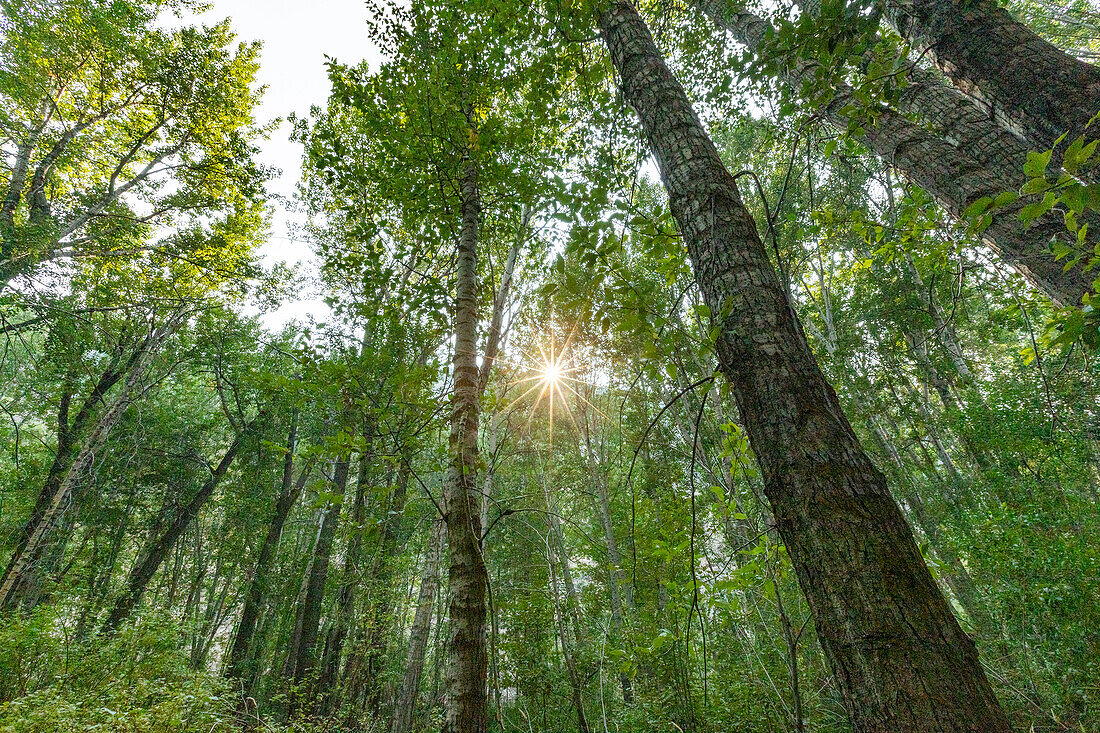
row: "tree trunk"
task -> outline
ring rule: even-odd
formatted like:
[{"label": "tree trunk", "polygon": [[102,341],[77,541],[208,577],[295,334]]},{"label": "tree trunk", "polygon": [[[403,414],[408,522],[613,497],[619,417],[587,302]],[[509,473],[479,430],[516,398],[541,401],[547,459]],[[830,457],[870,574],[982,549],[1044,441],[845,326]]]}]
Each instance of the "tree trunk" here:
[{"label": "tree trunk", "polygon": [[403,544],[402,522],[407,495],[408,482],[411,474],[411,464],[404,458],[398,470],[397,482],[390,500],[387,517],[382,528],[382,546],[372,574],[374,597],[369,609],[365,632],[365,647],[366,659],[361,673],[365,677],[366,697],[365,709],[377,718],[381,711],[385,655],[391,629],[395,590],[393,586],[393,564],[400,552]]},{"label": "tree trunk", "polygon": [[[558,576],[559,570],[564,577],[567,572],[568,559],[563,554],[559,557],[556,545],[560,539],[558,533],[561,529],[556,526],[556,519],[551,511],[547,513],[551,521],[547,527],[550,535],[547,539],[547,556],[552,598],[558,635],[562,650],[562,654],[570,684],[573,704],[577,715],[578,733],[588,733],[589,729],[585,715],[583,693],[583,682],[574,656],[576,647],[570,643],[566,627],[567,607],[576,599],[567,597],[563,603],[558,584]],[[575,631],[575,644],[580,644],[579,626]]]},{"label": "tree trunk", "polygon": [[717,330],[719,367],[730,383],[765,481],[765,493],[815,620],[817,632],[857,731],[1008,731],[1008,724],[979,663],[974,643],[963,633],[921,557],[912,534],[883,477],[863,451],[811,353],[792,306],[760,240],[753,219],[742,203],[734,177],[726,170],[679,84],[668,70],[640,16],[628,2],[615,2],[600,17],[600,29],[622,81],[623,93],[639,117],[659,169],[703,295]]},{"label": "tree trunk", "polygon": [[355,590],[362,580],[361,570],[363,535],[366,523],[366,503],[370,482],[373,454],[373,428],[369,425],[364,431],[365,450],[359,455],[355,497],[351,517],[353,524],[345,553],[337,599],[336,618],[325,646],[324,661],[317,689],[321,695],[326,695],[325,704],[329,705],[335,701],[337,682],[344,643],[353,621],[355,605]]},{"label": "tree trunk", "polygon": [[142,560],[133,568],[128,578],[126,590],[114,605],[101,630],[102,634],[113,634],[129,616],[137,605],[149,582],[159,568],[163,560],[173,548],[183,532],[197,516],[204,505],[228,470],[240,447],[245,434],[251,431],[261,419],[262,413],[236,435],[220,462],[213,470],[211,475],[189,502],[176,514],[168,525],[149,545],[143,554]]},{"label": "tree trunk", "polygon": [[261,609],[268,590],[270,574],[285,524],[303,489],[312,467],[311,461],[301,470],[297,482],[292,482],[293,469],[297,430],[297,411],[295,411],[289,432],[284,460],[280,494],[275,506],[275,511],[264,538],[248,588],[234,640],[230,652],[226,672],[226,677],[243,679],[246,689],[251,689],[257,671],[252,646]]},{"label": "tree trunk", "polygon": [[404,674],[394,708],[390,733],[408,733],[412,724],[431,626],[431,620],[439,578],[439,572],[445,528],[445,522],[440,518],[433,521],[429,543],[422,570],[417,604],[409,638],[409,645]]},{"label": "tree trunk", "polygon": [[1100,112],[1100,68],[1073,58],[1017,21],[1008,10],[992,0],[913,0],[903,3],[892,0],[886,3],[886,17],[918,53],[925,54],[964,92],[982,101],[998,120],[1038,148],[1054,148],[1058,137],[1068,132],[1068,141],[1085,134],[1086,142],[1100,138],[1098,125],[1085,128],[1091,118]]},{"label": "tree trunk", "polygon": [[[36,562],[43,551],[45,542],[59,516],[69,503],[73,493],[109,432],[133,400],[150,355],[176,326],[169,324],[155,330],[132,352],[125,364],[106,370],[70,424],[68,415],[71,397],[67,392],[62,398],[58,416],[58,446],[44,485],[37,499],[36,504],[18,539],[11,558],[0,581],[0,611],[13,607]],[[73,452],[82,433],[87,427],[102,404],[103,410],[75,456]],[[127,376],[121,388],[108,400],[107,395],[123,376]]]},{"label": "tree trunk", "polygon": [[[288,675],[298,689],[295,696],[304,694],[310,697],[303,686],[309,681],[317,665],[316,645],[331,555],[348,480],[349,462],[348,457],[339,457],[336,462],[333,479],[335,499],[325,508],[309,565],[304,578],[305,591],[299,613],[300,623],[296,623],[295,632],[288,664],[290,671]],[[292,711],[306,701],[300,698],[291,704]]]},{"label": "tree trunk", "polygon": [[477,266],[480,206],[476,166],[469,161],[462,183],[461,222],[455,278],[454,328],[456,338],[453,357],[454,389],[450,441],[450,464],[444,489],[444,499],[450,556],[450,630],[446,705],[443,733],[484,733],[488,727],[487,682],[487,572],[481,550],[481,534],[477,479],[480,376],[477,363],[478,283]]},{"label": "tree trunk", "polygon": [[[862,141],[883,160],[899,169],[909,180],[929,193],[951,216],[965,224],[969,223],[964,214],[969,205],[984,197],[995,198],[1006,190],[1018,188],[1025,180],[1022,173],[1011,182],[985,168],[975,159],[946,140],[914,123],[898,112],[886,107],[875,107],[872,120],[862,125]],[[1029,201],[1022,197],[994,211],[990,225],[982,234],[983,242],[1031,283],[1059,304],[1076,306],[1084,294],[1092,292],[1092,277],[1078,266],[1066,271],[1062,262],[1056,260],[1046,244],[1055,237],[1076,248],[1076,236],[1068,232],[1060,214],[1051,210],[1026,226],[1018,220],[1019,211]],[[695,0],[695,4],[741,43],[758,52],[764,47],[768,25],[760,17],[732,8],[729,0]],[[852,89],[841,84],[831,100],[818,111],[828,124],[842,131],[849,130],[849,117],[842,109],[854,100]],[[800,89],[804,80],[813,77],[817,61],[801,59],[784,71],[784,77],[793,88]]]}]

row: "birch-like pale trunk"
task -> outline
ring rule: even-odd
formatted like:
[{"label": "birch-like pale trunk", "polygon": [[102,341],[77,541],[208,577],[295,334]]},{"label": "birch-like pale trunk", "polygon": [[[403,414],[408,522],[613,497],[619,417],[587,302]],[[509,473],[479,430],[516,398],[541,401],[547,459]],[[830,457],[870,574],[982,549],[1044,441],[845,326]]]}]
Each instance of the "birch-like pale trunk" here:
[{"label": "birch-like pale trunk", "polygon": [[488,728],[487,672],[487,606],[488,576],[482,553],[478,482],[477,478],[480,377],[477,361],[478,289],[477,267],[481,205],[476,165],[472,161],[467,163],[461,184],[461,224],[455,273],[453,381],[454,387],[451,418],[450,461],[443,492],[450,557],[450,636],[448,646],[447,688],[443,733],[484,733]]},{"label": "birch-like pale trunk", "polygon": [[441,517],[433,521],[428,547],[421,573],[417,604],[409,636],[409,644],[404,675],[396,699],[389,733],[407,733],[411,729],[431,627],[431,622],[439,580],[439,573],[446,525]]}]

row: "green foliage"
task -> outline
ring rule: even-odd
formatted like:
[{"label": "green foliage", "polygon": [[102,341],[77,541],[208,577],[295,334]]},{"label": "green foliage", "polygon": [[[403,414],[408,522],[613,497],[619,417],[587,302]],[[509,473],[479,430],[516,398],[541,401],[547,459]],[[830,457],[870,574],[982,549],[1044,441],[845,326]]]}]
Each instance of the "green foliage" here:
[{"label": "green foliage", "polygon": [[232,720],[231,694],[226,682],[214,675],[192,669],[176,641],[181,631],[172,619],[146,613],[139,622],[111,640],[76,640],[54,608],[46,608],[25,619],[6,622],[0,636],[0,687],[4,701],[0,706],[0,732],[62,733],[68,731],[172,731],[205,733]]}]

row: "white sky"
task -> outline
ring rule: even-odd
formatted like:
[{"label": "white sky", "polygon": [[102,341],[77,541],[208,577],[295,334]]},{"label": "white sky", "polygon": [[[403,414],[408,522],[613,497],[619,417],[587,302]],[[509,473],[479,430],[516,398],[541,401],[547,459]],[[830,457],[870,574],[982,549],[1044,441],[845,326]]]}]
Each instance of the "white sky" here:
[{"label": "white sky", "polygon": [[[256,115],[259,122],[296,113],[301,117],[308,116],[311,105],[323,105],[327,99],[329,86],[324,64],[326,55],[349,65],[367,58],[373,68],[381,62],[377,51],[366,38],[367,11],[362,0],[213,0],[211,10],[199,17],[198,22],[213,23],[229,17],[240,41],[260,40],[263,44],[257,81],[268,87]],[[291,197],[300,178],[302,147],[289,140],[290,126],[284,122],[261,147],[261,163],[282,169],[282,175],[268,184],[270,192]],[[293,241],[292,226],[303,220],[276,201],[270,241],[263,251],[265,262],[285,261],[296,264],[311,256],[304,243]],[[285,305],[278,312],[263,318],[269,327],[277,328],[287,320],[310,313],[323,317],[326,309],[320,301],[303,300]]]}]

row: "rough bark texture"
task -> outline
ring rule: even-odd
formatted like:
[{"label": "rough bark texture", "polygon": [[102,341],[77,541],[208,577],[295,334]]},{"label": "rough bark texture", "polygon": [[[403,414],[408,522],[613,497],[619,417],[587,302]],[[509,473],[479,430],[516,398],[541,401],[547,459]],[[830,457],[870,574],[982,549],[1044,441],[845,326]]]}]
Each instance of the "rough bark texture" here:
[{"label": "rough bark texture", "polygon": [[813,614],[817,633],[857,731],[1008,731],[1007,721],[981,668],[973,642],[962,631],[919,554],[910,529],[877,470],[862,449],[810,350],[788,297],[759,238],[752,218],[741,202],[735,179],[725,168],[684,93],[663,62],[641,17],[628,2],[615,2],[600,17],[600,29],[622,81],[623,94],[638,115],[656,159],[702,293],[715,321],[720,370],[729,380],[765,481],[765,493]]},{"label": "rough bark texture", "polygon": [[[1018,150],[1000,159],[998,149],[989,146],[996,141],[984,141],[974,158],[965,148],[956,147],[947,139],[916,124],[897,111],[886,107],[876,107],[872,118],[862,125],[864,132],[860,139],[877,155],[935,198],[952,217],[965,223],[963,215],[969,205],[984,197],[995,198],[1004,191],[1017,189],[1025,182]],[[1020,209],[1029,202],[1028,196],[1022,198],[997,210],[990,225],[982,234],[983,241],[1031,283],[1058,303],[1068,305],[1078,304],[1083,295],[1092,292],[1092,276],[1077,266],[1065,272],[1063,262],[1056,261],[1048,244],[1057,237],[1076,247],[1076,237],[1068,233],[1060,213],[1050,211],[1026,226],[1018,219]],[[768,24],[758,16],[732,8],[729,0],[695,0],[696,5],[737,40],[755,51],[763,50]],[[850,117],[842,111],[852,100],[852,89],[841,84],[831,100],[818,111],[825,122],[840,130],[848,130]],[[794,89],[800,89],[805,79],[811,78],[816,61],[801,58],[783,72],[785,79]],[[952,109],[948,106],[923,110],[926,116]],[[957,123],[945,118],[941,126],[957,129]]]},{"label": "rough bark texture", "polygon": [[1064,132],[1070,141],[1084,134],[1087,142],[1100,137],[1100,126],[1085,127],[1091,118],[1100,112],[1100,68],[1073,58],[1039,36],[1014,18],[1009,11],[993,0],[911,0],[903,3],[894,1],[886,3],[886,17],[919,54],[927,54],[944,74],[966,93],[982,101],[994,117],[1038,148],[1050,149]]},{"label": "rough bark texture", "polygon": [[244,679],[249,689],[256,672],[251,648],[264,599],[268,591],[269,577],[285,524],[293,507],[301,494],[310,471],[311,463],[307,462],[296,482],[292,481],[297,428],[297,412],[295,412],[289,433],[284,460],[280,494],[258,555],[255,568],[250,581],[226,668],[226,677]]},{"label": "rough bark texture", "polygon": [[488,576],[481,550],[481,533],[477,478],[480,375],[477,363],[478,283],[477,269],[480,205],[476,166],[470,162],[462,182],[461,224],[455,278],[455,299],[453,315],[456,339],[453,358],[454,388],[450,441],[450,464],[444,490],[444,499],[450,556],[450,636],[448,648],[447,694],[443,733],[484,733],[488,727],[487,682],[487,598]]},{"label": "rough bark texture", "polygon": [[177,512],[170,522],[147,547],[140,562],[134,567],[129,576],[126,589],[116,602],[102,627],[102,634],[113,634],[129,616],[140,601],[148,584],[159,568],[164,559],[173,548],[184,531],[196,517],[230,467],[241,445],[243,437],[257,423],[257,419],[237,434],[219,463],[212,471],[211,475],[187,504]]},{"label": "rough bark texture", "polygon": [[409,645],[404,675],[396,701],[389,733],[407,733],[411,729],[430,631],[432,614],[438,583],[445,524],[441,518],[433,522],[429,545],[422,570],[417,604],[409,638]]}]

